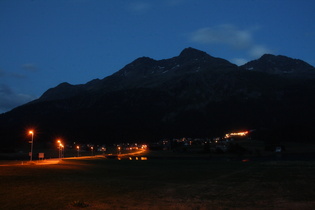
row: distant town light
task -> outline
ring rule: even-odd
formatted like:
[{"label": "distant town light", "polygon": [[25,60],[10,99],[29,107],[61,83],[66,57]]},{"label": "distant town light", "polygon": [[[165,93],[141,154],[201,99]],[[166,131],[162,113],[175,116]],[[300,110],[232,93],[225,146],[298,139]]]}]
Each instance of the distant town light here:
[{"label": "distant town light", "polygon": [[246,131],[242,131],[242,132],[229,133],[225,135],[225,138],[229,138],[233,136],[245,136],[250,132]]}]

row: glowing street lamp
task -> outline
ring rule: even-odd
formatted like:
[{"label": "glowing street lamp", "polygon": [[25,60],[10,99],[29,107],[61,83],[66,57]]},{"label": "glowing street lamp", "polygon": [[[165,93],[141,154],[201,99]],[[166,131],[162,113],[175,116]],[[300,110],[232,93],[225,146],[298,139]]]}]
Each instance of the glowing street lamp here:
[{"label": "glowing street lamp", "polygon": [[32,161],[33,151],[33,144],[34,136],[34,132],[35,131],[31,130],[29,131],[29,135],[32,135],[31,141],[28,143],[31,143],[31,151],[29,155],[30,155],[30,161]]},{"label": "glowing street lamp", "polygon": [[93,151],[94,147],[92,145],[91,149],[92,157],[93,155]]},{"label": "glowing street lamp", "polygon": [[103,147],[101,149],[103,156],[105,153],[106,149],[107,148]]},{"label": "glowing street lamp", "polygon": [[61,158],[62,154],[62,150],[63,146],[60,140],[57,140],[58,145],[59,144],[58,148],[59,146],[59,160]]},{"label": "glowing street lamp", "polygon": [[78,152],[78,158],[79,156],[80,147],[78,146],[76,147]]},{"label": "glowing street lamp", "polygon": [[121,147],[119,145],[117,149],[118,149],[118,154],[121,154]]}]

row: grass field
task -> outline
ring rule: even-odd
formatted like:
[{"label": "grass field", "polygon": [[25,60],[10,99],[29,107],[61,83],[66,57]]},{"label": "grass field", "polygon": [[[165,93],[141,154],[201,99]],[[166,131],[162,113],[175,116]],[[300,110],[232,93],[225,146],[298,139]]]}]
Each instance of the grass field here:
[{"label": "grass field", "polygon": [[0,209],[138,209],[315,209],[315,162],[311,161],[251,161],[247,162],[237,161],[217,161],[201,159],[162,158],[152,159],[145,161],[124,159],[120,160],[109,160],[101,158],[93,159],[69,159],[55,165],[30,165],[0,166]]}]

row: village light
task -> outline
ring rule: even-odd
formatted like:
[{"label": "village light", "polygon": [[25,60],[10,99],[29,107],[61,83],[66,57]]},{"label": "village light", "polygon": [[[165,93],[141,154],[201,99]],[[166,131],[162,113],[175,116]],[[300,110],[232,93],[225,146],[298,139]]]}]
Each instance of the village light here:
[{"label": "village light", "polygon": [[31,130],[29,131],[29,135],[32,135],[31,141],[28,143],[31,143],[31,150],[29,154],[30,157],[30,161],[32,161],[33,151],[33,144],[34,136],[34,132],[35,131]]},{"label": "village light", "polygon": [[104,156],[106,149],[105,147],[104,147],[102,147],[101,150]]},{"label": "village light", "polygon": [[229,133],[225,135],[225,138],[229,138],[233,136],[238,136],[243,137],[249,134],[249,132],[247,131],[241,131],[243,132],[239,132]]}]

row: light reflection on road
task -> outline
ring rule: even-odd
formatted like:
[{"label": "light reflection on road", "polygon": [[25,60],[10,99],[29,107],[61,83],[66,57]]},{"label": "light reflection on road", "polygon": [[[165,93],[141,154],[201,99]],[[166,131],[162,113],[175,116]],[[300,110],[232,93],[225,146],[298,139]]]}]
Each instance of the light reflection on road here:
[{"label": "light reflection on road", "polygon": [[89,159],[94,159],[105,158],[105,156],[110,155],[118,156],[117,157],[117,159],[120,160],[123,158],[129,158],[130,160],[134,159],[131,157],[135,157],[135,160],[147,160],[147,158],[145,157],[141,157],[139,158],[135,156],[139,156],[145,154],[147,150],[143,149],[139,149],[139,150],[122,154],[109,154],[90,156],[71,157],[61,158],[63,159],[56,158],[40,160],[30,161],[6,161],[1,164],[0,162],[0,166],[4,166],[31,165],[49,165],[58,164],[63,160],[70,160]]}]

